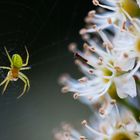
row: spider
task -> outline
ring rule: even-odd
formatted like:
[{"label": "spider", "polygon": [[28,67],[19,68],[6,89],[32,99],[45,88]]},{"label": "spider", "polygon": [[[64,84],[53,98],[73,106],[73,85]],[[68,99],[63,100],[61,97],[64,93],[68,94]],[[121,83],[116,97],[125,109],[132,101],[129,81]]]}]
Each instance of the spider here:
[{"label": "spider", "polygon": [[6,48],[7,47],[4,47],[5,51],[10,62],[11,63],[10,67],[4,66],[0,66],[1,69],[6,69],[10,71],[8,72],[6,77],[0,84],[1,87],[4,83],[5,84],[3,90],[2,94],[4,93],[10,81],[18,81],[16,80],[21,79],[24,83],[24,88],[22,92],[17,98],[21,98],[19,97],[23,96],[24,93],[29,90],[30,86],[30,84],[29,80],[27,76],[21,72],[19,71],[26,70],[30,69],[30,67],[27,67],[29,58],[29,54],[27,49],[25,46],[25,48],[27,55],[26,61],[24,64],[22,58],[19,54],[14,54],[13,53],[12,58],[9,54]]}]

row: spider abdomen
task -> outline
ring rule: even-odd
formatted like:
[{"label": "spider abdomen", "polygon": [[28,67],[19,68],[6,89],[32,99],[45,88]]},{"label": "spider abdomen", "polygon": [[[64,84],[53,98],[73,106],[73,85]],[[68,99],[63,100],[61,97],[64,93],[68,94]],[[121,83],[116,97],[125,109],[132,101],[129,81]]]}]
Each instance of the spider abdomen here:
[{"label": "spider abdomen", "polygon": [[19,75],[19,69],[15,67],[14,66],[11,70],[12,76],[14,79],[17,79]]}]

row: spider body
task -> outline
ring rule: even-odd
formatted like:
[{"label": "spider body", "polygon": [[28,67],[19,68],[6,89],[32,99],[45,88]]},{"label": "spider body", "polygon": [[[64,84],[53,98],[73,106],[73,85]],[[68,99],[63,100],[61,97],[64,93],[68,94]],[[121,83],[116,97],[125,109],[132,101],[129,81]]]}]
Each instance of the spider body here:
[{"label": "spider body", "polygon": [[0,84],[0,86],[4,84],[5,84],[3,91],[3,93],[4,93],[10,81],[18,81],[16,80],[21,79],[24,83],[24,87],[23,91],[18,98],[20,98],[26,91],[27,90],[30,88],[30,83],[28,77],[21,72],[23,70],[27,70],[31,68],[29,67],[27,67],[29,58],[29,54],[27,48],[25,47],[27,55],[26,61],[24,64],[22,58],[19,54],[15,54],[11,57],[13,58],[11,58],[6,48],[5,49],[6,53],[11,64],[11,66],[10,67],[0,66],[0,68],[9,70],[9,72],[8,72],[6,77]]},{"label": "spider body", "polygon": [[11,81],[13,78],[13,81],[16,81],[18,79],[19,75],[19,73],[20,69],[15,67],[14,67],[10,69],[12,70],[10,71],[9,72],[9,77],[11,74]]}]

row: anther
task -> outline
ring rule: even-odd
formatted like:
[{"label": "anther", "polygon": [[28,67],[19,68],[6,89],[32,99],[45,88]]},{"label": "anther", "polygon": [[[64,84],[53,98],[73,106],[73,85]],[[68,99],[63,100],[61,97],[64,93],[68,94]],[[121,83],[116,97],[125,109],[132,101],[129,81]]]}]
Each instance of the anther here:
[{"label": "anther", "polygon": [[92,25],[92,28],[97,32],[98,32],[102,29],[101,28],[97,28],[97,25],[93,24],[95,25]]},{"label": "anther", "polygon": [[112,99],[110,103],[113,105],[116,104],[116,100],[114,99]]},{"label": "anther", "polygon": [[99,59],[102,63],[103,60],[103,57],[99,57]]},{"label": "anther", "polygon": [[85,120],[84,120],[80,123],[85,126],[87,125],[87,121]]},{"label": "anther", "polygon": [[89,50],[95,53],[96,51],[94,47],[89,47]]},{"label": "anther", "polygon": [[93,29],[97,29],[97,25],[93,25],[93,27],[92,25]]},{"label": "anther", "polygon": [[117,125],[118,128],[121,128],[126,126],[121,122],[120,121]]},{"label": "anther", "polygon": [[93,11],[89,11],[88,14],[89,17],[94,17],[96,12],[95,10],[91,10]]},{"label": "anther", "polygon": [[88,49],[89,47],[87,43],[84,43],[83,46],[84,49]]},{"label": "anther", "polygon": [[110,18],[107,19],[108,23],[108,24],[112,24],[112,19]]},{"label": "anther", "polygon": [[126,22],[125,20],[122,24],[121,31],[127,30],[126,29]]},{"label": "anther", "polygon": [[100,108],[99,111],[100,114],[103,115],[105,114],[105,110],[102,108]]},{"label": "anther", "polygon": [[81,64],[81,60],[80,62],[77,58],[74,62],[76,65],[80,65]]},{"label": "anther", "polygon": [[109,42],[103,42],[103,47],[108,48],[110,50],[114,49],[113,48],[111,43]]},{"label": "anther", "polygon": [[103,58],[101,57],[99,57],[99,60],[97,64],[100,65],[104,64],[103,63]]},{"label": "anther", "polygon": [[75,93],[73,96],[73,97],[75,100],[78,99],[79,95],[79,93]]},{"label": "anther", "polygon": [[83,35],[87,33],[87,29],[83,28],[79,31],[80,36],[81,35]]},{"label": "anther", "polygon": [[116,66],[114,67],[117,72],[122,72],[122,69],[118,66]]},{"label": "anther", "polygon": [[88,100],[91,101],[92,101],[93,97],[92,96],[88,96]]},{"label": "anther", "polygon": [[98,0],[94,0],[92,1],[95,6],[98,6],[99,5],[99,1]]},{"label": "anther", "polygon": [[86,140],[88,139],[84,136],[80,136],[80,140]]},{"label": "anther", "polygon": [[122,55],[126,58],[128,58],[128,54],[126,53],[125,53]]},{"label": "anther", "polygon": [[68,48],[70,49],[68,50],[74,53],[76,52],[77,48],[77,47],[76,43],[71,43],[72,44],[69,44]]},{"label": "anther", "polygon": [[69,89],[66,85],[65,87],[63,87],[61,91],[63,92],[61,93],[66,93],[70,90]]},{"label": "anther", "polygon": [[94,73],[94,70],[93,69],[89,69],[89,73],[92,74]]},{"label": "anther", "polygon": [[83,77],[78,80],[78,81],[82,83],[87,82],[88,78],[87,80],[87,77]]}]

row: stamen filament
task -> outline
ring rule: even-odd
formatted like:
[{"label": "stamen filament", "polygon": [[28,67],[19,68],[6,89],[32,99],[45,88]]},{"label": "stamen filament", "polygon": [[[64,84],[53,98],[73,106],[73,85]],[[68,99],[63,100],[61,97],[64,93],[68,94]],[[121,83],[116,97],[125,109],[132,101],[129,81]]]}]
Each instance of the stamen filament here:
[{"label": "stamen filament", "polygon": [[87,124],[86,120],[85,119],[82,123],[85,127],[93,133],[99,136],[109,138],[109,136],[98,131],[92,128],[88,125]]}]

